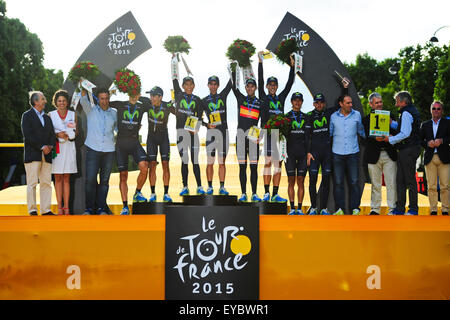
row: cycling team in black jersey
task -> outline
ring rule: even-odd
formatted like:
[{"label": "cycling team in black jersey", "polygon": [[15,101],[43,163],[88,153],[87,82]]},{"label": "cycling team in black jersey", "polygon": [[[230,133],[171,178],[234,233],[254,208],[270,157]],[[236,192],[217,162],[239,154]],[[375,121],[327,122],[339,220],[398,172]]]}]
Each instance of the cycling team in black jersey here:
[{"label": "cycling team in black jersey", "polygon": [[[182,189],[179,196],[191,195],[188,187],[189,167],[189,153],[197,186],[196,195],[214,195],[213,183],[214,167],[216,155],[218,159],[220,188],[217,194],[226,196],[230,194],[225,187],[226,168],[225,163],[230,144],[227,120],[227,97],[232,90],[237,100],[237,112],[238,118],[236,140],[236,153],[239,165],[239,176],[241,191],[239,202],[245,202],[249,200],[247,196],[247,160],[250,166],[251,202],[264,202],[287,203],[288,200],[278,195],[282,162],[277,138],[262,129],[272,115],[283,115],[290,119],[290,129],[286,139],[287,156],[285,160],[285,166],[288,179],[288,194],[291,210],[289,215],[317,214],[328,215],[327,206],[330,187],[332,160],[331,139],[329,129],[330,117],[338,108],[326,108],[324,94],[318,93],[314,95],[314,109],[307,113],[302,112],[303,95],[297,91],[291,95],[291,110],[285,114],[285,102],[295,80],[294,62],[292,57],[288,80],[283,91],[278,94],[278,79],[272,76],[268,78],[266,83],[267,95],[264,89],[263,54],[259,51],[258,82],[253,78],[245,79],[246,96],[240,92],[237,84],[236,71],[231,71],[231,77],[223,89],[219,92],[220,80],[214,75],[209,77],[207,84],[210,93],[202,99],[193,94],[195,83],[191,75],[183,78],[181,87],[175,70],[178,70],[178,60],[175,54],[172,58],[173,99],[169,102],[162,101],[164,92],[158,85],[146,92],[150,97],[133,96],[127,101],[114,101],[109,104],[117,110],[117,131],[116,154],[117,164],[120,175],[120,188],[123,204],[122,215],[131,214],[128,205],[128,157],[132,156],[140,171],[137,180],[137,186],[133,199],[133,203],[156,202],[156,173],[158,150],[162,164],[164,191],[163,201],[167,203],[173,202],[169,194],[170,172],[169,166],[170,156],[170,146],[168,124],[169,114],[176,116],[177,146],[181,160]],[[206,142],[207,163],[206,172],[208,187],[206,192],[202,186],[199,162],[200,142],[198,134],[201,125],[207,127]],[[262,199],[257,195],[258,174],[257,169],[260,154],[259,145],[263,139],[265,160],[263,176],[265,193]],[[148,115],[147,153],[139,142],[139,132],[143,115],[146,111]],[[307,213],[302,211],[302,203],[304,196],[304,181],[308,168],[310,180],[309,189],[311,206]],[[148,177],[152,193],[147,201],[141,191]],[[317,184],[319,171],[322,175],[321,184],[320,208],[317,203]],[[295,209],[295,186],[297,182],[298,210]],[[343,93],[347,93],[348,79],[345,79],[346,86]],[[273,186],[272,196],[270,192],[270,184],[272,180]]]}]

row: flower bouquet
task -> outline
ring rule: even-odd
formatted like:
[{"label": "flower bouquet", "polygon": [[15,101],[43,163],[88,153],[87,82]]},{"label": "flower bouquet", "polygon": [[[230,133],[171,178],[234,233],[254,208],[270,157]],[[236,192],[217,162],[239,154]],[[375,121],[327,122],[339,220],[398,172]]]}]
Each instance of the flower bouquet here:
[{"label": "flower bouquet", "polygon": [[298,52],[300,48],[299,47],[296,40],[292,38],[281,41],[277,48],[275,50],[275,54],[277,58],[277,60],[281,62],[281,63],[285,63],[290,64],[290,57],[292,53],[294,53]]},{"label": "flower bouquet", "polygon": [[165,49],[169,52],[173,54],[178,53],[184,53],[189,54],[189,49],[191,49],[190,45],[189,44],[186,39],[182,36],[169,36],[165,41],[163,45]]},{"label": "flower bouquet", "polygon": [[256,50],[253,44],[245,40],[237,39],[229,46],[227,50],[226,55],[231,61],[237,61],[240,67],[245,68],[251,66],[251,62],[250,57],[254,55]]},{"label": "flower bouquet", "polygon": [[291,127],[291,119],[282,114],[277,114],[279,115],[272,115],[267,122],[264,127],[270,135],[272,130],[279,130],[279,140],[283,139],[288,137]]},{"label": "flower bouquet", "polygon": [[100,71],[97,65],[90,61],[82,61],[73,66],[68,75],[68,79],[72,81],[77,87],[77,93],[78,91],[79,93],[80,89],[79,83],[84,79],[91,81],[93,81],[100,73]]},{"label": "flower bouquet", "polygon": [[135,96],[141,93],[141,82],[140,77],[131,70],[126,68],[122,68],[116,72],[114,83],[120,92],[128,94],[130,96]]}]

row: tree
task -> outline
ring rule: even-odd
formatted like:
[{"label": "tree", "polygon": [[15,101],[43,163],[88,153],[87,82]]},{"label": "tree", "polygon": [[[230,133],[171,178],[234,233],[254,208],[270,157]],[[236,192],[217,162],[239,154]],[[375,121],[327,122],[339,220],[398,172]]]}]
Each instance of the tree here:
[{"label": "tree", "polygon": [[[0,132],[1,142],[17,142],[22,141],[21,125],[20,123],[22,113],[29,108],[28,99],[29,99],[28,92],[32,89],[43,91],[47,98],[50,99],[55,91],[63,85],[63,77],[61,71],[48,70],[43,65],[43,61],[44,55],[42,43],[36,34],[29,32],[24,24],[17,19],[11,19],[6,16],[6,6],[5,1],[0,0],[0,115]],[[16,151],[10,149],[0,148],[0,174],[3,178],[5,171],[9,168],[10,154]]]},{"label": "tree", "polygon": [[434,91],[434,99],[439,100],[443,103],[447,110],[447,115],[449,114],[450,98],[450,53],[448,45],[445,50],[445,55],[442,56],[438,64],[438,74]]},{"label": "tree", "polygon": [[[420,112],[422,121],[430,117],[430,107],[435,91],[435,85],[438,79],[438,69],[439,61],[446,56],[446,50],[448,53],[448,47],[443,47],[435,46],[431,43],[428,43],[424,46],[418,45],[415,47],[408,47],[399,52],[402,59],[402,66],[399,72],[399,75],[402,89],[407,90],[411,93],[415,105]],[[447,81],[447,86],[450,84]]]},{"label": "tree", "polygon": [[398,75],[390,73],[390,68],[398,64],[398,58],[388,58],[380,62],[366,54],[358,54],[355,63],[350,64],[344,63],[355,85],[360,97],[364,112],[366,113],[370,112],[370,107],[368,104],[368,96],[375,91],[381,94],[385,105],[385,109],[392,111],[396,111],[395,104],[391,96],[388,95],[393,91],[397,90]]},{"label": "tree", "polygon": [[[403,90],[409,91],[413,99],[415,105],[420,112],[422,121],[430,117],[429,108],[433,99],[439,99],[447,106],[450,102],[450,67],[449,46],[444,45],[443,47],[435,46],[431,43],[428,43],[423,46],[419,45],[413,46],[409,46],[400,50],[398,57],[393,58],[389,58],[379,62],[366,53],[362,55],[357,56],[355,63],[345,64],[357,89],[362,95],[361,101],[365,112],[369,110],[367,97],[375,91],[381,94],[383,98],[384,109],[389,110],[395,114],[398,112],[393,98],[396,92]],[[398,66],[398,71],[391,69],[393,66],[396,70]]]}]

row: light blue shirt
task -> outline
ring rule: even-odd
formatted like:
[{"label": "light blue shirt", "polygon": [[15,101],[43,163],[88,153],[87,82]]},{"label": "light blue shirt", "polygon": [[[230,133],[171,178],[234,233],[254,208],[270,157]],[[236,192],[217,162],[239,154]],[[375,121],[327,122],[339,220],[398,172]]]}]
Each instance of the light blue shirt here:
[{"label": "light blue shirt", "polygon": [[339,110],[332,114],[330,120],[330,135],[333,139],[332,152],[339,155],[350,155],[359,152],[358,135],[365,139],[365,133],[361,118],[360,112],[352,109],[350,113],[346,116],[342,114]]},{"label": "light blue shirt", "polygon": [[[412,127],[413,119],[412,115],[408,112],[404,111],[401,116],[402,118],[400,131],[397,135],[389,137],[389,143],[393,145],[400,142],[405,139],[409,137],[412,131]],[[398,128],[398,123],[394,122],[392,122],[391,127],[394,127],[394,129]]]},{"label": "light blue shirt", "polygon": [[114,131],[117,131],[117,112],[115,109],[109,108],[105,111],[100,106],[96,105],[92,107],[87,96],[82,96],[80,102],[87,116],[87,136],[85,142],[86,146],[98,152],[114,152],[115,150]]},{"label": "light blue shirt", "polygon": [[43,117],[45,113],[43,109],[40,113],[36,108],[33,107],[33,108],[37,115],[43,127],[45,126],[45,122]]}]

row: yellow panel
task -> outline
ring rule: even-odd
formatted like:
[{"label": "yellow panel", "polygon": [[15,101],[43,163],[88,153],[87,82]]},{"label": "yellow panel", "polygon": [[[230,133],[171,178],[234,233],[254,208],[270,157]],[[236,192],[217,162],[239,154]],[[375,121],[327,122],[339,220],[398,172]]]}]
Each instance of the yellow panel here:
[{"label": "yellow panel", "polygon": [[[260,216],[260,299],[450,299],[450,219],[444,216],[430,217],[346,216],[342,217],[324,216]],[[0,299],[164,299],[164,266],[165,216],[147,216],[4,217],[0,218]],[[66,283],[71,274],[67,274],[67,268],[72,265],[80,266],[81,289],[68,290]],[[368,266],[379,266],[381,289],[368,289],[367,282],[372,273],[367,271]]]}]

